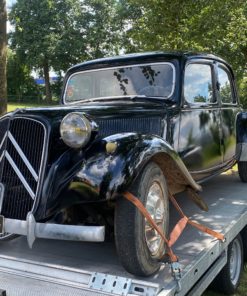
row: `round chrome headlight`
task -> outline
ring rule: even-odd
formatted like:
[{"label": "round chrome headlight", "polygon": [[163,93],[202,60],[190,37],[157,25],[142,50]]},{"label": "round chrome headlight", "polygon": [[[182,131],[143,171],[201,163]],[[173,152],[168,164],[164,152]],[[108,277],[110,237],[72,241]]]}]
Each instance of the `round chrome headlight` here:
[{"label": "round chrome headlight", "polygon": [[62,121],[60,127],[60,134],[65,144],[73,148],[81,148],[85,146],[89,141],[91,136],[91,126],[89,121],[88,120],[82,113],[72,112],[65,116]]}]

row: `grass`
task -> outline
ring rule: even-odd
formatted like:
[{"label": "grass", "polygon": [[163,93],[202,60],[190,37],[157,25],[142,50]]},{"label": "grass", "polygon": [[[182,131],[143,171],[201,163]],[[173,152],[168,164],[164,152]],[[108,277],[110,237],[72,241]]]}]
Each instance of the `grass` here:
[{"label": "grass", "polygon": [[[235,295],[236,296],[246,296],[247,294],[247,265],[244,270],[242,278],[238,291]],[[15,103],[9,103],[8,106],[8,112],[12,111],[18,108],[33,107],[38,107],[41,105],[39,104],[33,104],[25,103],[21,104]],[[211,291],[207,291],[202,295],[205,296],[219,296],[223,294],[216,293]],[[234,167],[225,173],[226,174],[236,174],[237,172],[237,165],[234,166]]]},{"label": "grass", "polygon": [[245,266],[243,275],[240,286],[238,290],[238,293],[235,294],[238,296],[242,296],[247,295],[247,266]]},{"label": "grass", "polygon": [[[48,104],[44,102],[38,103],[30,103],[24,102],[26,103],[9,102],[7,108],[7,112],[9,112],[13,111],[18,108],[26,108],[35,107],[48,106]],[[59,104],[57,100],[53,100],[51,105],[49,106],[54,106]]]},{"label": "grass", "polygon": [[22,103],[8,103],[7,110],[8,112],[13,111],[18,108],[34,107],[39,107],[40,105],[41,104]]}]

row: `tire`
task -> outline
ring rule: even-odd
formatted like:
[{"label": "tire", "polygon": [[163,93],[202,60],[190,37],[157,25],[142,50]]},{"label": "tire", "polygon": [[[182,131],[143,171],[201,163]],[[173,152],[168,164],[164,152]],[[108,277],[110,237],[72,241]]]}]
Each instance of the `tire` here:
[{"label": "tire", "polygon": [[227,263],[216,278],[213,285],[215,289],[219,292],[224,294],[225,295],[231,295],[235,293],[239,284],[243,267],[243,247],[242,240],[240,235],[239,235],[229,244],[228,248]]},{"label": "tire", "polygon": [[247,181],[247,162],[245,161],[241,161],[243,162],[238,162],[238,168],[239,176],[242,182],[246,183]]},{"label": "tire", "polygon": [[[120,197],[117,201],[115,215],[115,241],[117,250],[121,263],[128,272],[138,276],[148,276],[158,271],[160,267],[159,259],[165,254],[165,244],[157,233],[149,227],[148,223],[138,210],[137,208],[124,198]],[[165,179],[160,167],[151,161],[144,169],[130,190],[130,192],[139,198],[141,202],[145,205],[149,212],[154,218],[157,224],[162,226],[164,233],[167,234],[169,225],[169,209],[168,211],[169,204],[168,193]],[[151,210],[155,208],[155,212]]]},{"label": "tire", "polygon": [[243,245],[244,262],[247,262],[247,226],[245,226],[241,232],[241,236]]}]

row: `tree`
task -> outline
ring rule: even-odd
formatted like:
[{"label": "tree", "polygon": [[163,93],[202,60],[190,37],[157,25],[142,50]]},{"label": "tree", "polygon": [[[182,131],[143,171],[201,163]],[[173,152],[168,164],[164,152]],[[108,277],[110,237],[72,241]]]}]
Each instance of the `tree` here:
[{"label": "tree", "polygon": [[0,0],[0,114],[2,114],[6,112],[7,108],[7,93],[6,72],[6,61],[7,49],[6,24],[7,18],[6,5],[6,1],[4,0]]},{"label": "tree", "polygon": [[188,35],[190,20],[191,16],[199,12],[203,1],[199,1],[169,0],[165,1],[153,0],[146,1],[136,0],[127,0],[128,4],[128,9],[130,17],[129,20],[130,25],[127,34],[132,41],[131,51],[135,47],[137,51],[143,50],[147,51],[152,50],[177,50],[189,48],[189,40]]},{"label": "tree", "polygon": [[237,1],[233,0],[224,1],[218,0],[214,0],[210,2],[206,1],[205,2],[198,13],[193,15],[190,20],[189,32],[188,37],[191,41],[191,45],[208,52],[212,52],[221,56],[230,62],[234,68],[238,78],[241,79],[246,69],[247,61],[247,2],[244,0]]},{"label": "tree", "polygon": [[51,101],[51,90],[49,82],[49,71],[51,67],[56,71],[66,70],[70,65],[89,59],[102,57],[107,54],[117,53],[119,48],[117,45],[120,39],[120,29],[121,25],[116,16],[118,6],[118,2],[114,0],[107,0],[103,1],[99,0],[83,0],[35,0],[31,1],[25,0],[18,0],[12,8],[10,15],[11,22],[15,29],[11,36],[11,43],[13,48],[24,62],[37,69],[42,69],[45,77],[46,93],[47,100]]},{"label": "tree", "polygon": [[167,50],[178,50],[197,51],[213,53],[221,56],[232,64],[235,74],[236,72],[238,84],[241,88],[241,95],[245,100],[245,104],[247,107],[246,78],[243,83],[243,78],[246,74],[247,64],[247,2],[244,0],[237,1],[233,0],[224,1],[220,0],[214,0],[210,1],[206,0],[195,1],[191,0],[169,0],[165,1],[155,0],[144,1],[138,0],[127,0],[127,10],[139,12],[134,14],[132,13],[128,19],[129,25],[127,32],[127,36],[130,41],[126,51]]},{"label": "tree", "polygon": [[39,96],[40,98],[40,90],[38,86],[35,82],[33,77],[31,75],[31,70],[28,66],[23,63],[15,53],[8,49],[7,62],[7,87],[8,99],[12,99],[14,100],[21,101],[25,98],[31,98]]},{"label": "tree", "polygon": [[46,100],[50,103],[52,98],[49,73],[51,67],[61,70],[77,57],[79,54],[85,50],[84,42],[84,33],[77,29],[77,25],[81,5],[79,0],[35,0],[31,1],[23,0],[19,0],[14,4],[10,13],[10,21],[14,28],[14,31],[11,36],[11,45],[23,62],[27,64],[31,67],[43,71],[45,80],[46,94]]},{"label": "tree", "polygon": [[87,51],[89,59],[95,58],[99,58],[119,53],[121,45],[122,31],[123,28],[119,14],[120,7],[118,1],[114,0],[84,0],[82,2],[84,23],[81,24],[81,28],[85,29],[86,37]]}]

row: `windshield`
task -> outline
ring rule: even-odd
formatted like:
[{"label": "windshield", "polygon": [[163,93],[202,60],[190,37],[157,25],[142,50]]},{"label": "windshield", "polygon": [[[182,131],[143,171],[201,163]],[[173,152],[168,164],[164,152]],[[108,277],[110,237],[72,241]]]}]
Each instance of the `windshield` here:
[{"label": "windshield", "polygon": [[79,72],[74,74],[69,77],[65,90],[64,99],[64,103],[69,103],[97,98],[97,99],[135,96],[142,95],[142,96],[163,97],[169,98],[173,93],[175,82],[175,67],[170,63],[154,63],[150,64],[135,65],[111,68],[101,69]]}]

